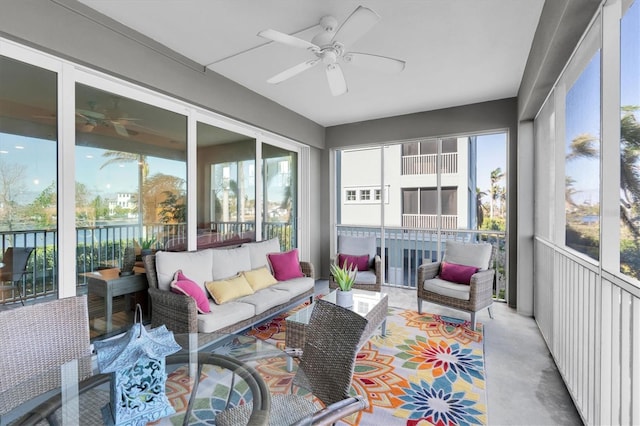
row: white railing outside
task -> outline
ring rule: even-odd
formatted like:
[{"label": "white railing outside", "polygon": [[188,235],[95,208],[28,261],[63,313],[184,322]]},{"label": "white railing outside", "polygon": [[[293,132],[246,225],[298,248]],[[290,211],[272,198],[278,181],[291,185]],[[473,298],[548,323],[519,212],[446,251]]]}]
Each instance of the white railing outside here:
[{"label": "white railing outside", "polygon": [[[402,157],[402,175],[420,175],[437,174],[437,154],[426,154],[424,155],[407,155]],[[446,174],[454,174],[458,172],[458,153],[443,153],[441,156],[441,173]]]},{"label": "white railing outside", "polygon": [[[438,227],[437,220],[438,215],[412,214],[402,214],[402,226],[408,228],[418,228],[422,229],[429,228],[434,229]],[[444,229],[458,229],[458,215],[442,215],[442,223],[441,227]]]},{"label": "white railing outside", "polygon": [[640,425],[640,406],[638,398],[640,394],[640,320],[640,289],[586,261],[568,250],[541,239],[535,238],[534,313],[536,321],[566,385],[585,424],[628,425]]},{"label": "white railing outside", "polygon": [[377,240],[378,254],[383,254],[382,244],[384,241],[384,253],[383,257],[384,269],[384,284],[408,288],[416,288],[417,268],[424,262],[439,261],[442,257],[443,251],[447,240],[470,242],[489,242],[497,247],[497,254],[492,266],[496,271],[496,278],[494,284],[494,292],[497,299],[505,299],[507,290],[506,275],[506,255],[505,232],[499,231],[452,229],[442,229],[440,236],[437,229],[421,229],[405,227],[392,227],[378,228],[359,226],[337,225],[337,235],[362,236],[375,236]]}]

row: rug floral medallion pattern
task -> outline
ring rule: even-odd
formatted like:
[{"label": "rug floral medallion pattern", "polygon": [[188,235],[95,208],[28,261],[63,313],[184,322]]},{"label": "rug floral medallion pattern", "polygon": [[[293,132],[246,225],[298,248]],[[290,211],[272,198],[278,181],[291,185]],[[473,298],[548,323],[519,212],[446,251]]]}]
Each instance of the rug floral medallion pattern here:
[{"label": "rug floral medallion pattern", "polygon": [[[379,329],[358,353],[351,393],[363,395],[369,400],[369,408],[342,420],[338,424],[357,425],[432,425],[443,426],[487,424],[484,361],[481,325],[477,331],[470,330],[468,321],[431,314],[419,314],[415,311],[390,307],[387,319],[386,336],[379,336]],[[212,386],[209,395],[215,395],[209,400],[197,401],[201,410],[194,410],[192,421],[196,424],[214,424],[213,412],[221,409],[231,388],[228,381],[218,378],[214,380],[210,377],[222,372],[203,371],[201,386]],[[256,367],[261,373],[272,393],[288,393],[294,373],[288,372],[284,360],[277,361],[264,359]],[[256,327],[246,333],[283,348],[288,312]],[[186,393],[188,376],[176,370],[167,381],[167,395],[177,403],[186,404]],[[245,389],[232,389],[232,403],[251,403]],[[230,342],[229,353],[233,353],[233,345],[242,345],[242,341]],[[171,423],[176,424],[179,419],[174,419]]]}]

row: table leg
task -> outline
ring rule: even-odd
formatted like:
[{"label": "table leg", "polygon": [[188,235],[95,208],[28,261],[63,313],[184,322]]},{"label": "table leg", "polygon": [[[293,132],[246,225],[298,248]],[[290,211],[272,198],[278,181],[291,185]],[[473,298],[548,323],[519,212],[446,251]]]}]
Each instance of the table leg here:
[{"label": "table leg", "polygon": [[386,334],[386,319],[382,322],[381,327],[381,336],[385,336]]},{"label": "table leg", "polygon": [[288,356],[286,362],[286,367],[288,372],[292,372],[293,370],[293,360],[292,356]]}]

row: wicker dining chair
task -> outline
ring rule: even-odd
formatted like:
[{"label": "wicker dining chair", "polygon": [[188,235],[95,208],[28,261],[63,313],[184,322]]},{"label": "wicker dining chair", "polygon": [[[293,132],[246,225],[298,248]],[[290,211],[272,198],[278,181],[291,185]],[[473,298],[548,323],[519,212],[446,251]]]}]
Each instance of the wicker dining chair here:
[{"label": "wicker dining chair", "polygon": [[[269,424],[276,425],[309,424],[320,425],[331,424],[344,417],[368,407],[368,402],[360,396],[350,396],[350,389],[360,340],[368,322],[365,318],[350,310],[323,300],[316,300],[306,333],[306,341],[297,372],[292,381],[292,387],[297,386],[311,391],[326,407],[319,410],[313,402],[303,396],[292,393],[272,395],[269,416]],[[219,426],[246,425],[251,413],[251,404],[244,404],[223,411],[217,415],[215,423]]]},{"label": "wicker dining chair", "polygon": [[49,391],[60,387],[61,379],[61,366],[73,360],[78,360],[78,380],[91,376],[91,354],[87,296],[81,295],[0,311],[0,418],[3,425],[7,417],[11,417],[10,412],[22,404]]},{"label": "wicker dining chair", "polygon": [[4,292],[5,291],[12,290],[18,293],[21,302],[24,307],[24,297],[22,293],[22,286],[20,282],[25,274],[28,260],[34,249],[33,247],[8,247],[3,254],[2,262],[4,265],[0,270],[0,291]]}]

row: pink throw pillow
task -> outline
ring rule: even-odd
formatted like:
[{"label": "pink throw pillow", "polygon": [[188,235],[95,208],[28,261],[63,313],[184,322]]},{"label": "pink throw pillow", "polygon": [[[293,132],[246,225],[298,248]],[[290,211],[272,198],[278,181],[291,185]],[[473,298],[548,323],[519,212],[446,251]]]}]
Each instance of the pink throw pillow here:
[{"label": "pink throw pillow", "polygon": [[356,270],[360,271],[364,271],[369,270],[369,255],[367,254],[359,256],[344,254],[338,254],[338,266],[342,268],[346,265],[348,269],[351,265],[355,266]]},{"label": "pink throw pillow", "polygon": [[470,266],[455,264],[453,263],[441,262],[440,278],[447,281],[454,282],[462,284],[470,284],[470,280],[472,275],[476,273],[479,269],[474,266]]},{"label": "pink throw pillow", "polygon": [[170,285],[171,291],[175,293],[182,294],[192,297],[195,301],[199,313],[207,313],[211,312],[207,296],[198,284],[186,277],[179,269],[175,274],[173,280]]},{"label": "pink throw pillow", "polygon": [[304,277],[300,267],[297,247],[287,252],[277,253],[269,253],[267,256],[269,262],[275,278],[279,281],[285,281],[293,278]]}]

